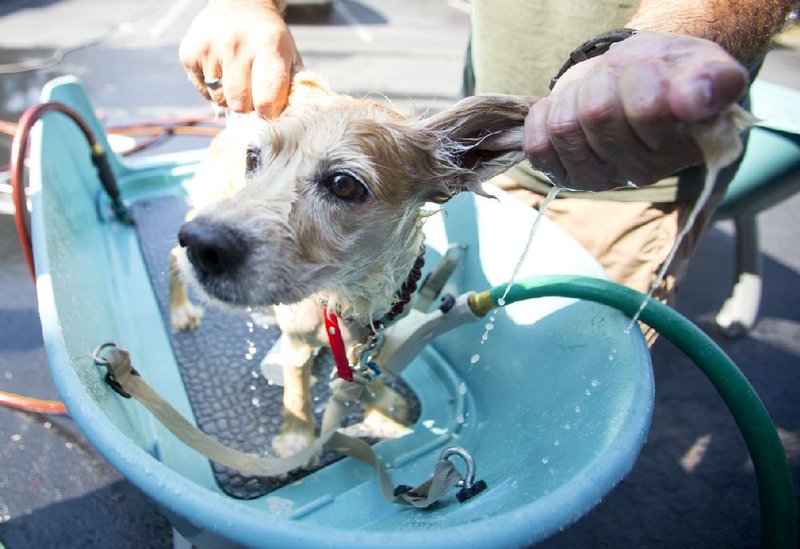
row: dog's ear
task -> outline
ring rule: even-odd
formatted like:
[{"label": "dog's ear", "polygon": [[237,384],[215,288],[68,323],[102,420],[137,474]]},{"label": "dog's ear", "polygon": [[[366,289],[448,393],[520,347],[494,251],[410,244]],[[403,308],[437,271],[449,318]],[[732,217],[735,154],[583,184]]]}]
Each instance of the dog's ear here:
[{"label": "dog's ear", "polygon": [[522,136],[525,117],[536,99],[531,97],[506,95],[483,95],[465,98],[450,108],[423,121],[425,128],[433,133],[437,161],[446,171],[434,183],[430,199],[439,202],[445,201],[455,194],[464,190],[481,193],[480,184],[510,168],[524,159],[522,148]]},{"label": "dog's ear", "polygon": [[302,104],[307,105],[318,105],[333,97],[333,95],[326,81],[321,77],[309,71],[304,70],[294,75],[288,101],[288,106],[294,106]]}]

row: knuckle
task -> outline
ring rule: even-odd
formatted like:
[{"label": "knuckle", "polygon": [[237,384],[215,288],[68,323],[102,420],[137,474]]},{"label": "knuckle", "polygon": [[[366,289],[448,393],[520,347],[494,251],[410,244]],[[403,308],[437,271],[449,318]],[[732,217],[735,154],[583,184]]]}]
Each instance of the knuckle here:
[{"label": "knuckle", "polygon": [[630,102],[626,112],[627,117],[630,122],[635,125],[645,125],[662,124],[671,118],[671,112],[665,98],[657,95],[647,96],[643,95]]},{"label": "knuckle", "polygon": [[610,98],[603,100],[593,101],[582,108],[579,113],[579,120],[581,125],[588,128],[600,130],[607,128],[614,124],[618,119],[620,115],[617,107],[617,103]]},{"label": "knuckle", "polygon": [[184,39],[179,46],[178,55],[180,61],[184,67],[192,67],[199,61],[199,50],[195,44]]},{"label": "knuckle", "polygon": [[547,126],[549,132],[553,137],[567,139],[574,136],[579,131],[579,125],[575,119],[556,119],[554,120],[549,120]]},{"label": "knuckle", "polygon": [[523,139],[523,151],[530,157],[540,157],[551,153],[552,149],[548,139],[535,135],[526,134]]},{"label": "knuckle", "polygon": [[582,135],[579,119],[570,117],[571,118],[556,118],[547,120],[547,130],[551,139],[568,146],[574,144],[579,141]]}]

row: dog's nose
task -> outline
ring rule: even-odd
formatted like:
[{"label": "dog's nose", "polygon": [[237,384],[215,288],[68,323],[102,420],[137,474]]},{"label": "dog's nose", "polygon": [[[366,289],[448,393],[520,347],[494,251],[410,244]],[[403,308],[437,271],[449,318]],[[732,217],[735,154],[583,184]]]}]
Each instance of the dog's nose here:
[{"label": "dog's nose", "polygon": [[200,218],[196,218],[184,224],[179,230],[178,237],[179,244],[186,249],[189,260],[197,270],[204,274],[217,275],[229,272],[241,264],[247,256],[248,248],[246,240],[238,231],[227,225],[216,223]]}]

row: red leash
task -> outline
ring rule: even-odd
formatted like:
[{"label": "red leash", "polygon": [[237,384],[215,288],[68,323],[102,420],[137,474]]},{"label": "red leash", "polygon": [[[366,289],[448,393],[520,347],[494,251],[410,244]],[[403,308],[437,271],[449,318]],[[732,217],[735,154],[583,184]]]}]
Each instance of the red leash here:
[{"label": "red leash", "polygon": [[328,309],[327,306],[323,306],[323,314],[327,336],[339,377],[349,382],[353,382],[353,372],[346,354],[344,342],[341,332],[336,314]]}]

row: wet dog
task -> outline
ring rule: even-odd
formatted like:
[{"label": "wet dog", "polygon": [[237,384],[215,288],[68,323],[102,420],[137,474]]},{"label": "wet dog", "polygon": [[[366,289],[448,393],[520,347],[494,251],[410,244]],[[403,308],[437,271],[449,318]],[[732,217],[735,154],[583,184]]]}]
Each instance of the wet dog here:
[{"label": "wet dog", "polygon": [[[312,359],[319,348],[328,344],[322,309],[334,312],[340,319],[349,361],[357,363],[356,348],[397,301],[397,292],[413,268],[423,242],[422,224],[430,211],[426,204],[442,204],[461,191],[482,192],[480,184],[522,160],[521,131],[533,98],[497,95],[470,97],[431,117],[406,117],[374,101],[332,93],[316,75],[302,72],[295,75],[287,109],[277,120],[266,121],[254,115],[222,132],[211,146],[208,158],[198,172],[198,187],[206,190],[196,202],[193,217],[179,229],[179,247],[173,251],[171,281],[171,321],[176,330],[192,329],[201,320],[201,310],[187,300],[183,279],[194,283],[209,299],[242,308],[272,306],[282,335],[261,366],[263,370],[279,364],[284,384],[284,420],[282,430],[272,443],[277,455],[288,456],[312,444],[315,435],[310,392]],[[364,404],[366,422],[398,429],[406,422],[408,411],[404,399],[379,381],[374,381]]]}]

